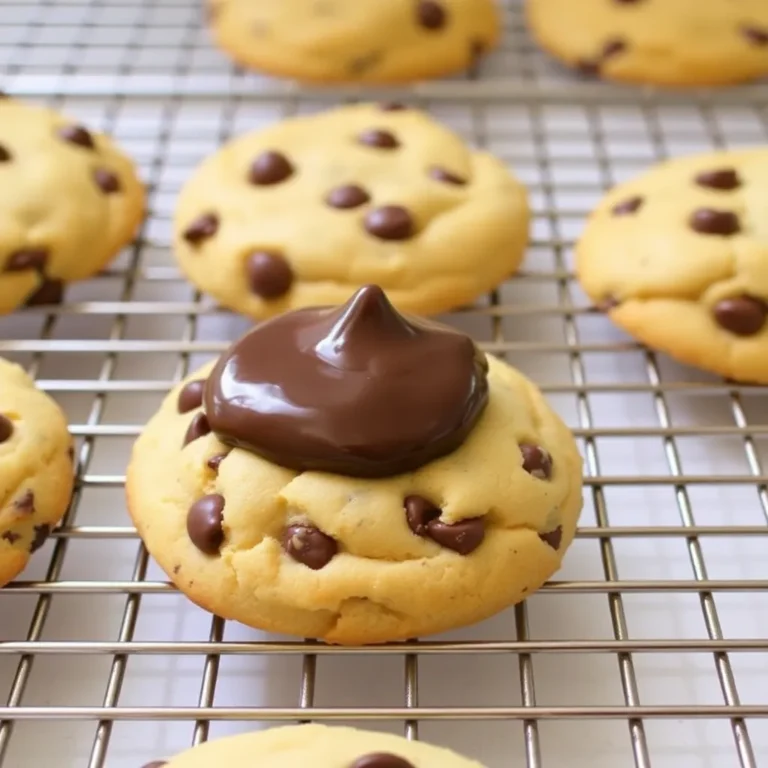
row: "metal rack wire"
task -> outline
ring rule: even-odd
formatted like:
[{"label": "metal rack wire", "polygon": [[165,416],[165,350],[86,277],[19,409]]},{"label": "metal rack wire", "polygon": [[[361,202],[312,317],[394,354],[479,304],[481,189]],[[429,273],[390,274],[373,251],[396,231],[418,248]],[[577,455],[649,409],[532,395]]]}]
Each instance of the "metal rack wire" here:
[{"label": "metal rack wire", "polygon": [[675,364],[635,344],[589,306],[573,279],[571,253],[582,219],[606,187],[671,154],[768,141],[768,86],[672,95],[577,81],[537,51],[525,34],[519,2],[506,2],[507,39],[477,78],[421,84],[395,96],[427,108],[468,137],[504,157],[530,186],[535,213],[533,242],[523,272],[479,304],[444,318],[473,333],[488,351],[503,355],[537,380],[581,441],[586,462],[586,506],[581,529],[560,575],[526,603],[482,625],[435,639],[376,648],[344,650],[269,636],[211,617],[182,599],[147,556],[124,512],[122,485],[131,442],[172,383],[224,347],[246,324],[213,306],[181,279],[168,250],[174,193],[199,160],[232,134],[290,115],[365,95],[354,90],[310,90],[234,70],[208,43],[197,4],[188,0],[0,0],[0,87],[13,94],[51,103],[113,134],[138,161],[151,191],[151,214],[137,242],[97,279],[70,288],[66,305],[0,318],[0,353],[24,364],[67,411],[78,443],[78,489],[66,519],[20,579],[0,593],[0,765],[9,768],[52,766],[128,768],[221,734],[299,720],[354,722],[444,743],[496,767],[768,766],[768,492],[765,390],[723,382]]}]

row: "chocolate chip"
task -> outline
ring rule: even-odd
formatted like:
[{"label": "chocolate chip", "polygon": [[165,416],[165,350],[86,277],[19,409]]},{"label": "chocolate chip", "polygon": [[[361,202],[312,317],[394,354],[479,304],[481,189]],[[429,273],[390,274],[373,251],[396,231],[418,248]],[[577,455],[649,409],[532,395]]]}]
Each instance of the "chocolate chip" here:
[{"label": "chocolate chip", "polygon": [[50,534],[51,528],[49,524],[43,524],[38,526],[34,526],[34,537],[30,546],[30,553],[33,553],[43,546]]},{"label": "chocolate chip", "polygon": [[735,190],[741,186],[741,181],[735,169],[725,168],[708,171],[703,171],[696,175],[695,182],[700,186],[713,189],[727,191]]},{"label": "chocolate chip", "polygon": [[288,261],[278,253],[264,252],[255,252],[250,255],[246,262],[246,268],[249,285],[252,292],[258,296],[266,300],[276,299],[286,294],[291,287],[294,279],[294,273]]},{"label": "chocolate chip", "polygon": [[718,324],[723,328],[739,336],[751,336],[757,334],[764,326],[768,313],[768,306],[763,300],[747,295],[725,299],[716,304],[713,310],[714,316]]},{"label": "chocolate chip", "polygon": [[225,505],[225,498],[218,493],[204,496],[194,503],[189,509],[187,517],[187,531],[191,541],[202,552],[209,555],[217,555],[224,540],[223,523],[223,512]]},{"label": "chocolate chip", "polygon": [[485,526],[483,518],[471,518],[450,525],[437,520],[431,521],[428,525],[428,535],[437,543],[462,555],[468,555],[480,546],[485,536]]},{"label": "chocolate chip", "polygon": [[474,40],[470,42],[469,51],[468,73],[470,77],[475,78],[479,77],[480,73],[480,62],[487,48],[485,41],[479,40]]},{"label": "chocolate chip", "polygon": [[228,456],[228,453],[220,453],[214,455],[207,460],[206,465],[212,470],[217,473],[218,473],[221,462]]},{"label": "chocolate chip", "polygon": [[768,46],[768,29],[758,27],[750,25],[745,25],[741,27],[741,31],[744,37],[752,44],[758,46]]},{"label": "chocolate chip", "polygon": [[623,52],[627,49],[627,43],[621,39],[613,39],[606,42],[602,51],[602,59],[605,60],[613,57]]},{"label": "chocolate chip", "polygon": [[8,149],[1,145],[0,146],[0,162],[9,162],[12,158],[12,156]]},{"label": "chocolate chip", "polygon": [[599,75],[601,63],[599,60],[591,59],[580,59],[576,62],[576,66],[580,73],[587,76],[594,76]]},{"label": "chocolate chip", "polygon": [[27,307],[62,304],[64,291],[64,284],[62,280],[45,279],[34,292],[27,299],[25,303]]},{"label": "chocolate chip", "polygon": [[46,265],[48,257],[48,252],[43,249],[22,249],[12,253],[5,265],[3,271],[6,272],[14,272],[30,270],[43,271]]},{"label": "chocolate chip", "polygon": [[360,76],[370,71],[380,64],[384,55],[382,51],[371,51],[363,55],[350,60],[347,64],[347,71],[354,76]]},{"label": "chocolate chip", "polygon": [[430,177],[435,180],[454,185],[461,186],[466,185],[467,180],[441,167],[433,166],[428,172]]},{"label": "chocolate chip", "polygon": [[636,196],[623,201],[612,208],[612,214],[615,216],[621,216],[633,214],[641,208],[644,202],[643,198],[639,196]]},{"label": "chocolate chip", "polygon": [[79,125],[66,125],[59,128],[57,132],[59,137],[68,142],[84,148],[94,150],[95,146],[94,140],[90,132],[85,128]]},{"label": "chocolate chip", "polygon": [[692,229],[700,234],[723,236],[730,236],[740,232],[741,228],[738,216],[732,212],[705,208],[700,208],[693,213],[689,219],[689,223]]},{"label": "chocolate chip", "polygon": [[212,213],[208,213],[200,216],[191,223],[184,232],[183,236],[186,241],[193,245],[197,245],[206,240],[212,237],[217,233],[219,226],[219,219],[217,215]]},{"label": "chocolate chip", "polygon": [[372,753],[358,758],[349,768],[414,768],[413,764],[401,757],[390,753]]},{"label": "chocolate chip", "polygon": [[31,490],[27,490],[21,497],[14,502],[14,508],[19,512],[27,514],[32,514],[35,510],[35,501],[34,494]]},{"label": "chocolate chip", "polygon": [[596,303],[594,310],[600,312],[607,313],[619,306],[620,306],[620,301],[615,296],[609,295]]},{"label": "chocolate chip", "polygon": [[371,210],[365,217],[365,228],[372,235],[383,240],[405,240],[412,237],[415,229],[414,222],[409,212],[401,206],[390,205]]},{"label": "chocolate chip", "polygon": [[441,4],[432,0],[419,0],[417,7],[417,19],[419,24],[423,27],[430,30],[438,30],[444,27],[447,22],[447,13]]},{"label": "chocolate chip", "polygon": [[559,550],[562,540],[562,526],[559,526],[552,531],[540,534],[539,533],[539,538],[545,543],[555,550]]},{"label": "chocolate chip", "polygon": [[540,446],[532,444],[520,444],[520,450],[523,460],[523,469],[536,478],[542,480],[550,479],[552,474],[552,459],[549,453]]},{"label": "chocolate chip", "polygon": [[319,570],[326,566],[338,552],[337,542],[332,538],[313,526],[305,525],[293,525],[286,528],[283,537],[283,546],[286,552],[295,560],[314,570]]},{"label": "chocolate chip", "polygon": [[385,130],[375,129],[371,129],[358,135],[358,143],[366,146],[383,149],[394,149],[399,147],[400,143],[394,134]]},{"label": "chocolate chip", "polygon": [[101,168],[94,169],[93,176],[94,180],[98,187],[106,194],[114,194],[121,191],[121,184],[119,179],[115,174],[108,170]]},{"label": "chocolate chip", "polygon": [[75,449],[73,445],[70,445],[67,452],[70,461],[74,462],[75,458]]},{"label": "chocolate chip", "polygon": [[439,518],[442,513],[442,510],[423,497],[416,495],[410,495],[405,498],[404,503],[406,515],[406,520],[412,532],[417,535],[423,537],[428,535],[429,523]]},{"label": "chocolate chip", "polygon": [[327,204],[334,208],[343,209],[352,209],[368,203],[371,199],[369,194],[361,187],[357,185],[344,185],[334,189],[327,195],[326,200]]},{"label": "chocolate chip", "polygon": [[293,167],[286,157],[280,153],[275,151],[266,151],[252,162],[249,172],[249,180],[252,184],[261,186],[278,184],[284,181],[293,175],[294,171]]},{"label": "chocolate chip", "polygon": [[14,430],[13,422],[4,415],[0,414],[0,443],[3,443],[10,439]]},{"label": "chocolate chip", "polygon": [[399,102],[384,102],[379,104],[379,108],[383,111],[387,112],[402,111],[409,109],[407,106]]},{"label": "chocolate chip", "polygon": [[190,424],[184,438],[183,447],[203,436],[209,434],[211,430],[206,415],[203,413],[199,413],[195,415]]},{"label": "chocolate chip", "polygon": [[21,538],[21,535],[10,531],[5,531],[0,538],[7,541],[12,545]]},{"label": "chocolate chip", "polygon": [[179,393],[177,406],[179,414],[184,414],[195,409],[201,407],[205,385],[205,380],[196,380],[188,382]]}]

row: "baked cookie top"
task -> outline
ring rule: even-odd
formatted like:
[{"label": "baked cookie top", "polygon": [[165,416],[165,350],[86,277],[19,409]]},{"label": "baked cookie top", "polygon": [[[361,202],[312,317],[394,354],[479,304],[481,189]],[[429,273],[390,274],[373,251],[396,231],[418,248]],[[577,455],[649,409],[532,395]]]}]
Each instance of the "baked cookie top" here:
[{"label": "baked cookie top", "polygon": [[378,287],[364,287],[344,308],[302,310],[263,323],[238,342],[214,365],[197,372],[171,393],[135,445],[128,473],[128,506],[146,546],[173,581],[197,603],[221,616],[269,630],[346,644],[383,642],[429,634],[482,619],[525,597],[554,573],[573,537],[581,504],[581,461],[572,436],[532,383],[501,361],[482,355],[464,335],[443,326],[397,315]]},{"label": "baked cookie top", "polygon": [[672,86],[718,85],[750,80],[768,74],[768,4],[763,0],[580,0],[527,0],[527,17],[534,36],[552,54],[587,74],[600,75],[609,79]]},{"label": "baked cookie top", "polygon": [[61,298],[62,284],[86,278],[101,270],[134,235],[144,212],[144,190],[129,159],[105,136],[93,132],[69,118],[49,109],[3,97],[0,101],[0,314],[9,312],[27,303],[53,303]]},{"label": "baked cookie top", "polygon": [[72,442],[64,415],[54,401],[36,388],[33,381],[21,367],[0,358],[0,586],[6,584],[24,568],[31,554],[44,543],[52,528],[62,517],[69,503],[73,485],[73,465]]},{"label": "baked cookie top", "polygon": [[208,768],[215,765],[230,768],[252,768],[256,764],[263,768],[299,768],[310,765],[319,768],[483,768],[480,764],[446,749],[416,741],[408,741],[403,738],[389,734],[341,727],[327,727],[319,725],[300,725],[272,728],[264,731],[239,735],[201,744],[166,762],[160,761],[151,763],[144,768]]},{"label": "baked cookie top", "polygon": [[470,302],[514,272],[522,259],[528,238],[529,214],[526,191],[499,160],[486,153],[470,151],[461,138],[420,111],[392,105],[365,104],[289,120],[232,141],[201,164],[180,193],[175,219],[175,250],[181,267],[190,280],[224,305],[251,317],[262,318],[300,307],[344,303],[362,284],[381,284],[395,304],[406,311],[430,314]]},{"label": "baked cookie top", "polygon": [[367,0],[363,3],[356,0],[213,0],[209,5],[211,27],[217,43],[240,64],[303,81],[385,83],[412,81],[471,69],[482,54],[496,45],[500,36],[501,18],[493,0]]},{"label": "baked cookie top", "polygon": [[609,311],[613,320],[643,341],[684,361],[738,380],[768,383],[768,226],[765,215],[768,192],[768,148],[726,151],[671,160],[610,191],[591,217],[577,248],[577,271],[583,287],[592,300]]}]

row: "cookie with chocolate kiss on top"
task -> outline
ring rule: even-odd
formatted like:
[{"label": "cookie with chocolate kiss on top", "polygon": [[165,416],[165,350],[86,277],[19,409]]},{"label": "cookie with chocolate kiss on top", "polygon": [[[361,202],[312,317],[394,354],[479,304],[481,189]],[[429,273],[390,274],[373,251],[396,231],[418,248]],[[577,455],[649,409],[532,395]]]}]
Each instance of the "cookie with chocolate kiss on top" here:
[{"label": "cookie with chocolate kiss on top", "polygon": [[173,390],[137,440],[128,471],[128,508],[147,547],[175,584],[198,604],[223,617],[268,630],[344,644],[385,642],[430,634],[478,621],[520,600],[541,586],[557,569],[574,535],[581,506],[581,461],[573,437],[531,382],[510,366],[483,353],[470,338],[452,328],[398,312],[381,289],[372,285],[361,288],[344,306],[300,309],[262,323],[232,345],[217,361],[192,375]]}]

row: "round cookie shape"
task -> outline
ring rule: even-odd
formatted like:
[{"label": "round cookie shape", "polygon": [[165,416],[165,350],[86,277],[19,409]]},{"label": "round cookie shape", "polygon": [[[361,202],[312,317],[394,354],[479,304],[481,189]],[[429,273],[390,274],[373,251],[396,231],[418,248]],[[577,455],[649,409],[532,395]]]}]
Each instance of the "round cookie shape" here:
[{"label": "round cookie shape", "polygon": [[8,313],[22,306],[60,302],[66,283],[88,278],[102,269],[134,236],[143,216],[145,194],[131,162],[107,137],[93,132],[65,116],[50,110],[5,98],[0,101],[0,210],[4,211],[0,225],[0,314]]},{"label": "round cookie shape", "polygon": [[763,201],[768,195],[768,149],[761,148],[713,153],[675,159],[656,166],[635,180],[612,189],[592,214],[577,247],[576,272],[586,292],[595,304],[608,312],[612,320],[648,346],[658,349],[685,363],[743,382],[768,383],[768,229],[763,219]]},{"label": "round cookie shape", "polygon": [[760,0],[627,0],[526,0],[527,20],[534,37],[551,54],[585,74],[620,81],[678,87],[712,86],[731,84],[756,79],[768,74],[768,4]]},{"label": "round cookie shape", "polygon": [[0,586],[5,585],[24,569],[31,555],[41,547],[68,507],[74,482],[72,442],[64,415],[54,401],[36,388],[33,381],[21,367],[0,358]]},{"label": "round cookie shape", "polygon": [[292,768],[309,765],[319,768],[484,768],[478,763],[444,748],[422,742],[412,741],[390,734],[343,727],[330,727],[312,724],[271,728],[263,731],[238,735],[204,743],[166,761],[154,761],[143,768],[210,768],[217,765],[232,768]]},{"label": "round cookie shape", "polygon": [[[472,152],[459,137],[418,110],[365,103],[286,121],[234,140],[203,162],[182,189],[175,215],[175,253],[182,271],[198,287],[226,307],[259,320],[296,308],[343,304],[362,284],[381,284],[397,308],[417,314],[433,314],[472,302],[514,272],[521,262],[528,239],[530,214],[525,190],[500,161],[483,152]],[[267,183],[253,184],[253,169],[258,165]]]},{"label": "round cookie shape", "polygon": [[382,84],[414,81],[472,70],[481,56],[497,45],[501,32],[500,14],[493,0],[366,0],[365,4],[354,0],[325,0],[309,3],[304,0],[210,0],[210,26],[216,43],[241,65],[276,75],[309,82]]},{"label": "round cookie shape", "polygon": [[[207,366],[174,389],[136,442],[128,470],[127,492],[129,511],[146,546],[174,583],[196,603],[221,616],[267,630],[343,644],[386,642],[439,632],[481,620],[526,597],[555,572],[573,538],[581,505],[581,460],[571,434],[533,384],[508,365],[490,356],[480,366],[476,351],[450,340],[462,334],[409,317],[400,317],[371,289],[363,289],[341,310],[322,310],[290,343],[264,323],[221,358],[230,361],[258,335],[276,344],[274,351],[261,346],[257,352],[286,358],[276,379],[273,366],[251,368],[241,380],[223,373],[228,363]],[[390,452],[371,444],[370,409],[377,404],[393,424],[393,435],[413,435],[413,420],[426,440],[443,438],[428,423],[434,419],[456,431],[450,446],[435,457],[421,452],[403,473]],[[442,368],[457,366],[459,387],[441,384],[438,376],[426,376],[436,401],[450,411],[449,418],[423,400],[419,387],[425,368],[414,363],[397,323],[425,336],[449,360],[438,361],[429,345],[423,349],[424,365]],[[333,449],[347,445],[346,474],[297,467],[286,454],[305,449],[320,434]],[[270,412],[286,412],[294,419],[283,426],[290,439],[267,459],[262,453],[273,437],[259,434],[275,426],[264,420]],[[313,409],[332,389],[309,401],[305,390],[325,388],[336,370],[338,403],[317,419]],[[263,413],[247,414],[261,369],[270,397],[254,406]],[[345,336],[336,332],[343,323],[363,308],[362,327]],[[359,415],[357,439],[347,444],[328,441],[352,427]],[[385,342],[405,361],[390,371],[390,358],[379,353]],[[295,362],[301,352],[319,366],[319,373]],[[206,381],[201,405],[189,410],[202,379]],[[388,386],[399,377],[410,377],[414,387]],[[298,310],[282,322],[303,321],[307,310]],[[462,413],[472,428],[452,420],[455,413]],[[414,414],[413,402],[420,403],[427,415]],[[222,419],[221,400],[233,410]]]}]

